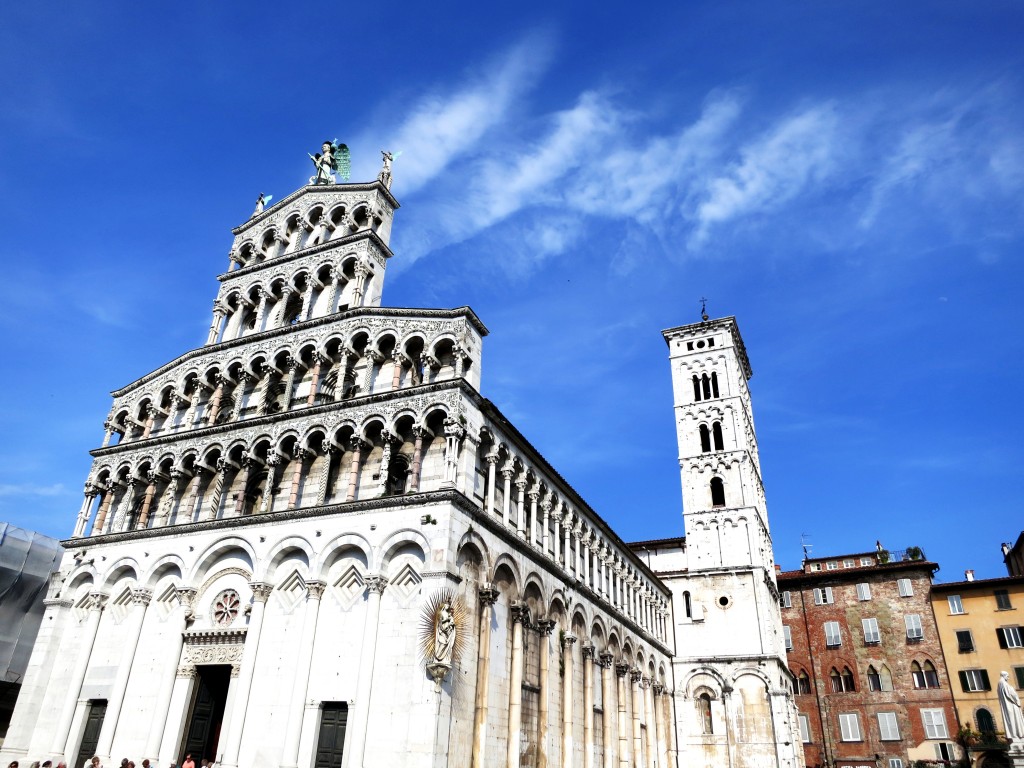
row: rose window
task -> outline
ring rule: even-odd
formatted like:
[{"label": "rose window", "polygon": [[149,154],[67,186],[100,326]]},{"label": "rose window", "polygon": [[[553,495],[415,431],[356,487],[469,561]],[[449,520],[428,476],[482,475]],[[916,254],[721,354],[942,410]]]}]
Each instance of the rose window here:
[{"label": "rose window", "polygon": [[233,590],[225,590],[215,599],[212,610],[212,617],[214,625],[223,626],[227,626],[233,623],[239,612],[241,604],[241,601],[237,592]]}]

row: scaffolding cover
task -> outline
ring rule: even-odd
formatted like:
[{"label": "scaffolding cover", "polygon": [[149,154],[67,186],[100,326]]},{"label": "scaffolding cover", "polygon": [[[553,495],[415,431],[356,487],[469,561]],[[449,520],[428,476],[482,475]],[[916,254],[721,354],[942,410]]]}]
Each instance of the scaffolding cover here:
[{"label": "scaffolding cover", "polygon": [[63,550],[57,540],[0,522],[0,680],[20,684],[27,669],[33,645],[42,619],[50,574],[58,568]]}]

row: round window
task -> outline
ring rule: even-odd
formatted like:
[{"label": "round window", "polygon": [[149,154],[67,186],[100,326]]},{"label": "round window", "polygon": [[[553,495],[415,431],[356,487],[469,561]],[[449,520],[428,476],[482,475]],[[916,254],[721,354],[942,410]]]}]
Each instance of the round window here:
[{"label": "round window", "polygon": [[221,592],[214,601],[212,609],[212,619],[214,624],[218,626],[228,626],[232,624],[237,617],[241,606],[241,601],[237,592],[229,589]]},{"label": "round window", "polygon": [[722,595],[718,600],[719,605],[724,608],[729,607],[731,601],[729,597]]}]

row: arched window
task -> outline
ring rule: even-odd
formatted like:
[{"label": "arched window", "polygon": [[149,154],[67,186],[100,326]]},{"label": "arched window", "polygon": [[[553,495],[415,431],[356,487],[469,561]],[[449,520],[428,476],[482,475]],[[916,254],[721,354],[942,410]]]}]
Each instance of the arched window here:
[{"label": "arched window", "polygon": [[714,449],[719,451],[724,449],[724,442],[721,423],[717,421],[714,421],[712,426],[712,430],[714,443]]},{"label": "arched window", "polygon": [[925,676],[921,666],[917,661],[913,661],[911,665],[911,671],[913,683],[915,689],[928,687],[926,685]]},{"label": "arched window", "polygon": [[983,734],[994,734],[996,730],[994,719],[990,711],[984,708],[979,708],[975,715],[978,731]]},{"label": "arched window", "polygon": [[867,672],[868,687],[870,691],[881,691],[881,679],[879,674],[873,665],[869,665]]},{"label": "arched window", "polygon": [[844,667],[842,674],[843,690],[848,692],[852,692],[856,690],[854,675],[848,667]]},{"label": "arched window", "polygon": [[692,382],[694,391],[694,400],[698,402],[702,400],[701,383],[700,379],[695,373],[692,378]]},{"label": "arched window", "polygon": [[833,667],[830,672],[831,687],[833,692],[843,692],[843,683],[841,675],[835,667]]},{"label": "arched window", "polygon": [[703,374],[701,378],[702,391],[703,395],[703,399],[710,399],[712,395],[711,380],[707,374]]},{"label": "arched window", "polygon": [[711,436],[707,426],[708,425],[702,424],[699,427],[700,440],[702,453],[706,453],[711,451]]},{"label": "arched window", "polygon": [[810,678],[805,670],[802,670],[797,678],[797,692],[801,694],[811,694],[811,689]]},{"label": "arched window", "polygon": [[684,609],[686,618],[692,618],[692,612],[691,595],[689,591],[684,591],[683,595],[684,605]]},{"label": "arched window", "polygon": [[939,680],[937,670],[931,662],[926,660],[923,666],[925,687],[930,688],[939,688]]},{"label": "arched window", "polygon": [[703,734],[713,734],[713,726],[711,708],[711,696],[707,693],[701,693],[696,700],[696,705],[700,721]]},{"label": "arched window", "polygon": [[712,395],[715,399],[719,397],[719,389],[717,377],[717,373],[713,372],[711,375],[711,387]]},{"label": "arched window", "polygon": [[893,684],[891,672],[887,666],[883,664],[879,671],[880,682],[882,691],[893,691]]},{"label": "arched window", "polygon": [[726,503],[725,498],[724,483],[722,479],[718,477],[713,477],[710,482],[710,486],[712,503],[712,507],[724,507]]}]

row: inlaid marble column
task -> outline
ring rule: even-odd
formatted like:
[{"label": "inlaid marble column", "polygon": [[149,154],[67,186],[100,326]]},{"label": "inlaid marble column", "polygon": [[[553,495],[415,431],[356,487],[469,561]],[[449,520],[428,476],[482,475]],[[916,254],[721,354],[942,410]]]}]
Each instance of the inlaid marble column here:
[{"label": "inlaid marble column", "polygon": [[351,758],[348,763],[349,768],[364,768],[365,749],[370,710],[380,608],[382,594],[387,584],[387,578],[381,575],[369,575],[365,579],[368,592],[358,674],[350,743]]},{"label": "inlaid marble column", "polygon": [[85,625],[79,634],[80,640],[77,657],[64,687],[64,700],[50,752],[56,755],[71,756],[72,761],[77,753],[78,744],[73,744],[70,730],[90,660],[102,612],[109,596],[95,592],[90,594]]},{"label": "inlaid marble column", "polygon": [[396,438],[385,430],[381,434],[382,446],[381,462],[378,474],[377,495],[382,497],[386,495],[387,491],[387,485],[393,448]]},{"label": "inlaid marble column", "polygon": [[208,345],[214,344],[219,336],[223,319],[226,313],[220,303],[215,301],[213,307],[213,320],[209,330],[208,337],[206,343]]},{"label": "inlaid marble column", "polygon": [[317,352],[313,352],[311,359],[311,373],[310,390],[306,402],[309,407],[315,404],[318,392],[322,365],[324,358]]},{"label": "inlaid marble column", "polygon": [[219,511],[227,473],[230,467],[229,463],[222,457],[217,460],[216,469],[212,483],[212,488],[210,494],[209,505],[205,513],[202,517],[203,520],[212,520],[216,519]]},{"label": "inlaid marble column", "polygon": [[84,500],[79,512],[74,531],[73,538],[77,538],[83,536],[89,521],[94,500],[98,494],[99,488],[91,482],[87,481],[84,488]]},{"label": "inlaid marble column", "polygon": [[525,491],[527,483],[525,473],[522,473],[515,481],[517,496],[517,505],[516,530],[520,537],[526,538],[525,517]]},{"label": "inlaid marble column", "polygon": [[[192,604],[197,592],[195,588],[177,588],[177,604],[167,619],[169,639],[166,655],[160,654],[164,666],[157,695],[153,719],[147,737],[145,754],[163,758],[160,748],[166,731],[170,704],[176,677],[177,663],[181,656],[184,633],[187,627],[187,621],[192,615]],[[174,659],[176,663],[172,666],[167,663],[167,659]]]},{"label": "inlaid marble column", "polygon": [[292,401],[295,388],[295,383],[298,370],[301,366],[301,362],[297,358],[289,357],[287,364],[288,370],[284,386],[282,411],[290,411],[292,406]]},{"label": "inlaid marble column", "polygon": [[351,464],[347,491],[345,501],[350,502],[356,500],[356,496],[360,473],[362,468],[363,448],[368,445],[359,437],[352,437],[350,441],[349,447],[353,454]]},{"label": "inlaid marble column", "polygon": [[577,641],[577,637],[570,633],[565,633],[562,638],[564,675],[562,690],[563,695],[562,708],[562,742],[561,765],[567,767],[572,765],[573,738],[574,664],[573,646]]},{"label": "inlaid marble column", "polygon": [[289,492],[289,500],[287,510],[295,509],[298,504],[305,462],[310,455],[306,449],[299,447],[294,452],[293,470]]},{"label": "inlaid marble column", "polygon": [[540,620],[537,624],[539,639],[539,660],[540,664],[539,683],[540,683],[538,728],[539,766],[548,766],[548,753],[550,702],[551,685],[550,680],[550,637],[555,626],[555,622],[551,620]]},{"label": "inlaid marble column", "polygon": [[616,744],[615,727],[617,709],[615,703],[614,686],[612,676],[612,669],[613,659],[612,654],[606,651],[600,654],[598,658],[598,664],[601,670],[602,697],[603,753],[604,759],[602,768],[614,768],[615,762]]},{"label": "inlaid marble column", "polygon": [[354,280],[352,307],[359,307],[363,306],[363,299],[365,291],[366,278],[370,273],[370,268],[365,264],[360,262],[355,265],[354,269],[355,281]]},{"label": "inlaid marble column", "polygon": [[146,612],[153,594],[146,589],[133,589],[131,599],[131,607],[119,633],[124,637],[125,644],[121,654],[113,684],[108,694],[106,711],[100,731],[96,752],[103,759],[109,761],[112,756],[111,748],[122,707]]},{"label": "inlaid marble column", "polygon": [[267,601],[273,590],[272,585],[259,582],[250,583],[253,594],[253,603],[248,625],[239,673],[237,680],[237,691],[231,711],[225,712],[223,736],[224,744],[222,763],[223,768],[237,768],[240,748],[246,717]]},{"label": "inlaid marble column", "polygon": [[489,585],[479,589],[478,593],[481,609],[479,632],[477,671],[475,701],[474,734],[471,768],[483,768],[486,751],[489,680],[491,624],[493,620],[493,607],[498,597],[498,591]]},{"label": "inlaid marble column", "polygon": [[323,463],[318,481],[316,505],[321,506],[325,504],[327,500],[328,492],[330,488],[330,475],[334,457],[338,452],[338,448],[332,444],[329,440],[324,440],[322,445],[323,457]]},{"label": "inlaid marble column", "polygon": [[290,298],[294,290],[290,285],[284,285],[281,289],[281,297],[276,304],[274,314],[271,323],[268,324],[269,328],[281,327],[284,325],[287,308]]},{"label": "inlaid marble column", "polygon": [[617,689],[617,719],[618,755],[620,768],[630,768],[631,744],[631,724],[628,720],[627,713],[627,698],[628,694],[626,676],[629,671],[629,665],[625,663],[617,663],[614,667],[618,682]]},{"label": "inlaid marble column", "polygon": [[134,501],[135,486],[138,481],[134,478],[130,477],[126,480],[124,493],[111,527],[111,532],[120,532],[125,530],[130,521],[130,511]]},{"label": "inlaid marble column", "polygon": [[410,491],[414,493],[419,491],[420,479],[423,456],[423,441],[424,437],[430,434],[424,427],[416,426],[412,429],[414,437],[413,459],[410,474],[410,480],[409,487]]},{"label": "inlaid marble column", "polygon": [[333,314],[336,310],[337,304],[337,300],[340,284],[343,278],[342,274],[338,268],[332,266],[330,268],[328,292],[328,297],[326,307],[326,314]]},{"label": "inlaid marble column", "polygon": [[262,376],[259,388],[259,398],[257,404],[256,411],[257,415],[266,415],[270,409],[273,390],[273,373],[281,373],[275,367],[266,362],[261,364],[261,371]]},{"label": "inlaid marble column", "polygon": [[258,333],[263,330],[262,326],[266,315],[266,311],[268,300],[268,291],[264,289],[257,287],[259,296],[253,330],[254,333]]},{"label": "inlaid marble column", "polygon": [[241,516],[245,513],[246,501],[246,494],[252,467],[256,461],[255,458],[244,453],[241,462],[241,468],[237,484],[239,488],[234,499],[234,516]]},{"label": "inlaid marble column", "polygon": [[522,712],[523,644],[523,624],[529,620],[529,612],[525,603],[515,602],[510,605],[512,628],[512,641],[509,676],[509,688],[507,744],[507,768],[520,768],[520,760],[521,746],[520,737]]},{"label": "inlaid marble column", "polygon": [[299,316],[299,321],[305,321],[309,318],[312,307],[312,298],[315,287],[319,284],[312,275],[308,275],[306,282],[306,288],[303,294],[303,301]]},{"label": "inlaid marble column", "polygon": [[634,764],[638,767],[642,766],[642,757],[643,753],[641,721],[642,715],[642,700],[640,690],[640,683],[642,679],[642,673],[639,669],[635,669],[630,672],[630,688],[632,707],[632,729]]},{"label": "inlaid marble column", "polygon": [[283,751],[282,768],[297,768],[299,747],[304,709],[304,704],[307,694],[315,636],[321,599],[327,584],[317,581],[310,581],[306,583],[307,592],[301,636],[297,650],[297,659],[285,734]]},{"label": "inlaid marble column", "polygon": [[374,375],[376,366],[380,365],[385,359],[383,355],[375,350],[367,349],[365,355],[367,362],[364,371],[364,375],[361,393],[363,395],[368,395],[372,393]]},{"label": "inlaid marble column", "polygon": [[195,465],[193,471],[193,477],[191,490],[189,495],[180,507],[181,512],[178,516],[179,522],[192,522],[198,519],[197,514],[198,508],[201,503],[200,491],[203,480],[202,475],[203,471],[210,471],[201,465]]},{"label": "inlaid marble column", "polygon": [[496,481],[496,466],[500,456],[495,452],[491,452],[485,455],[485,461],[487,464],[487,486],[486,509],[486,513],[489,517],[495,513]]},{"label": "inlaid marble column", "polygon": [[444,421],[445,447],[444,463],[445,469],[443,487],[456,487],[458,483],[458,465],[461,446],[466,434],[466,430],[457,420],[449,418]]},{"label": "inlaid marble column", "polygon": [[583,700],[584,716],[584,768],[594,768],[594,748],[595,744],[594,729],[594,686],[593,673],[595,650],[593,644],[584,644],[582,648],[583,680],[584,690]]},{"label": "inlaid marble column", "polygon": [[154,471],[147,472],[147,486],[144,493],[143,502],[138,520],[136,526],[136,530],[145,530],[148,524],[150,512],[153,501],[156,491],[156,483],[159,475]]},{"label": "inlaid marble column", "polygon": [[260,503],[260,513],[268,513],[272,511],[275,490],[277,482],[277,469],[281,462],[283,457],[279,454],[275,452],[268,453],[266,463],[267,471],[267,475]]}]

